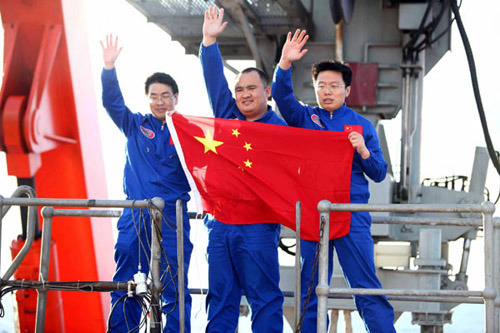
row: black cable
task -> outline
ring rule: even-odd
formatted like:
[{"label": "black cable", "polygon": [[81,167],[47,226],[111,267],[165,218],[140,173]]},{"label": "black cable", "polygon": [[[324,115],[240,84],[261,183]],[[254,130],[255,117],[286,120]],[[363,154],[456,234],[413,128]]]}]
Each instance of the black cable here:
[{"label": "black cable", "polygon": [[147,325],[147,315],[149,312],[149,306],[143,301],[146,300],[150,302],[149,298],[145,296],[143,297],[135,295],[132,296],[136,302],[140,305],[142,312],[142,318],[138,325],[131,330],[129,326],[125,310],[125,304],[128,298],[128,294],[124,294],[118,298],[118,299],[113,305],[108,316],[107,327],[106,333],[111,333],[111,330],[116,328],[112,324],[111,319],[112,321],[112,316],[115,310],[117,305],[123,300],[123,306],[124,316],[128,330],[127,333],[139,332],[141,328]]},{"label": "black cable", "polygon": [[279,248],[286,253],[290,255],[295,256],[296,254],[297,253],[290,250],[290,249],[294,247],[296,247],[296,243],[295,243],[291,245],[285,245],[283,241],[284,238],[282,237],[280,237],[279,244]]},{"label": "black cable", "polygon": [[428,16],[432,7],[432,0],[427,0],[427,7],[422,19],[416,32],[410,34],[411,38],[405,45],[402,50],[403,54],[403,61],[405,62],[411,59],[412,61],[414,60],[412,57],[414,49],[414,46],[417,41],[419,36],[421,35],[424,30],[425,21],[427,20],[427,16]]},{"label": "black cable", "polygon": [[[159,227],[156,223],[151,223],[154,227],[156,231],[162,254],[166,267],[161,276],[160,279],[162,282],[162,288],[161,293],[163,293],[167,286],[171,284],[174,286],[175,296],[175,302],[171,310],[166,313],[167,314],[172,313],[177,308],[178,304],[177,300],[179,295],[178,286],[175,281],[175,278],[178,277],[178,266],[177,269],[177,274],[173,274],[172,269],[174,265],[170,262],[165,250],[161,244],[162,237],[162,233]],[[177,227],[163,211],[160,211],[158,207],[149,199],[148,206],[148,211],[152,220],[153,218],[153,207],[157,210],[161,212],[162,218],[162,222],[165,221],[165,224],[173,231],[177,232]],[[165,276],[169,274],[171,279],[167,280]],[[184,240],[184,234],[182,238]]]},{"label": "black cable", "polygon": [[[164,269],[160,278],[163,284],[161,292],[162,294],[166,287],[172,283],[174,285],[175,295],[175,301],[178,297],[178,287],[175,282],[175,279],[179,274],[173,274],[172,265],[169,260],[165,250],[161,245],[162,235],[160,228],[156,223],[153,223],[153,208],[156,208],[162,214],[162,222],[165,221],[165,225],[172,230],[176,232],[177,228],[170,218],[162,211],[159,210],[157,206],[153,204],[152,200],[148,200],[148,206],[147,210],[150,220],[149,226],[154,226],[158,239],[166,268]],[[147,224],[144,209],[140,209],[139,222],[137,224],[132,204],[132,218],[135,230],[138,236],[139,248],[139,254],[141,247],[145,254],[148,262],[148,271],[151,271],[151,267],[149,267],[150,261],[149,253],[151,252],[151,241],[149,238],[148,222]],[[110,332],[111,326],[111,318],[112,314],[116,309],[116,305],[123,300],[123,308],[125,321],[129,333],[137,332],[144,326],[148,324],[145,319],[150,310],[150,298],[147,296],[142,296],[133,295],[134,299],[139,303],[142,310],[144,319],[140,322],[138,326],[131,329],[129,325],[125,310],[125,304],[127,301],[127,294],[123,294],[113,305],[108,318],[108,332]],[[146,244],[142,241],[141,232],[143,225],[146,231],[144,234],[146,238]],[[179,306],[177,301],[173,304],[173,308],[167,313],[172,313]],[[167,274],[170,275],[170,280],[166,279]],[[148,301],[149,305],[144,301],[144,299]]]},{"label": "black cable", "polygon": [[[421,52],[423,50],[427,47],[431,46],[445,35],[451,28],[455,20],[454,16],[450,21],[446,29],[445,29],[440,33],[432,40],[431,40],[425,45],[421,48],[418,49],[417,52]],[[460,3],[458,6],[459,10],[462,4],[462,1],[460,1]],[[448,4],[449,7],[452,4]]]},{"label": "black cable", "polygon": [[500,162],[496,155],[496,153],[490,136],[486,119],[480,94],[477,76],[475,63],[471,47],[461,19],[456,0],[452,0],[451,5],[464,46],[469,66],[473,89],[476,102],[487,147],[488,152],[491,160],[499,175],[500,175]]},{"label": "black cable", "polygon": [[[172,313],[176,309],[177,305],[177,301],[179,293],[178,290],[178,286],[175,282],[175,278],[178,277],[178,266],[177,269],[177,274],[173,274],[172,269],[173,264],[169,260],[165,250],[162,245],[161,247],[162,255],[165,261],[166,267],[161,276],[160,279],[162,282],[162,287],[161,294],[171,282],[174,287],[175,297],[176,301],[172,309],[167,313]],[[156,224],[153,224],[156,229],[156,233],[160,239],[157,239],[161,245],[161,233]],[[170,281],[165,278],[166,274],[170,274]]]},{"label": "black cable", "polygon": [[[147,249],[143,243],[141,237],[140,238],[141,234],[140,228],[141,229],[142,209],[140,209],[139,222],[139,226],[137,226],[137,223],[135,219],[134,209],[133,207],[135,203],[135,199],[132,204],[131,211],[132,219],[136,233],[138,237],[139,249],[139,265],[141,265],[140,260],[140,252],[141,248],[142,248],[144,252],[147,259],[148,264],[149,264],[150,258],[149,258]],[[147,236],[147,231],[146,233],[146,238]],[[150,245],[149,248],[150,250]]]},{"label": "black cable", "polygon": [[455,19],[451,19],[446,28],[433,39],[429,39],[435,31],[443,16],[447,11],[450,6],[449,0],[444,0],[441,6],[440,13],[436,17],[426,28],[427,32],[426,31],[425,37],[420,43],[415,46],[415,50],[417,54],[419,53],[436,42],[446,34],[450,30],[453,23]]},{"label": "black cable", "polygon": [[5,288],[0,290],[0,318],[3,318],[5,315],[5,311],[2,302],[3,297],[10,292],[13,292],[22,288],[17,287],[7,287]]}]

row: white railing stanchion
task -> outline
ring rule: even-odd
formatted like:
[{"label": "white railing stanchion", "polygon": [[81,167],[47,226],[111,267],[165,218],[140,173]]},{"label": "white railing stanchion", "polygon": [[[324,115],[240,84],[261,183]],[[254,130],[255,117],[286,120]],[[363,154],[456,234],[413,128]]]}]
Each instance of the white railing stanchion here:
[{"label": "white railing stanchion", "polygon": [[326,332],[327,326],[327,312],[326,310],[329,291],[328,270],[329,221],[330,211],[330,201],[324,200],[318,204],[318,209],[320,213],[320,230],[319,239],[320,245],[318,275],[318,284],[316,288],[316,292],[318,299],[317,312],[318,310],[317,319],[317,332],[320,333]]}]

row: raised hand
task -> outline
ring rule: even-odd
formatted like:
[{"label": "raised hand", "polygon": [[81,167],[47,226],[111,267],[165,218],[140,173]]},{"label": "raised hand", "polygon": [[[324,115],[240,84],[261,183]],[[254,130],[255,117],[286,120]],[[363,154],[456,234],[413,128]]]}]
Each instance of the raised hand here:
[{"label": "raised hand", "polygon": [[115,62],[119,55],[123,47],[118,48],[118,37],[116,36],[113,44],[113,35],[109,33],[106,37],[105,46],[102,40],[101,42],[100,40],[100,44],[102,48],[103,54],[104,65],[105,69],[112,69],[114,66]]},{"label": "raised hand", "polygon": [[205,12],[203,27],[203,45],[206,46],[212,45],[216,42],[216,38],[221,34],[226,27],[228,22],[223,22],[224,11],[223,7],[219,10],[217,6],[211,5]]},{"label": "raised hand", "polygon": [[309,37],[306,33],[306,30],[297,29],[293,36],[291,32],[287,33],[287,38],[282,50],[281,58],[279,63],[279,67],[284,70],[288,70],[293,62],[298,60],[302,58],[308,51],[308,49],[303,49]]}]

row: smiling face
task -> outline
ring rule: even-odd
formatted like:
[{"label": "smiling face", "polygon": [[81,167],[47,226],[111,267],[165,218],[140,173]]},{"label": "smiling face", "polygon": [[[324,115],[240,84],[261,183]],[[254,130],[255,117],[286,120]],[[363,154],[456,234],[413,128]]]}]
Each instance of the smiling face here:
[{"label": "smiling face", "polygon": [[344,105],[346,97],[349,96],[351,87],[350,86],[346,87],[341,72],[326,70],[319,73],[315,82],[315,90],[317,102],[320,107],[330,112],[333,112]]},{"label": "smiling face", "polygon": [[236,104],[238,108],[248,121],[254,121],[258,119],[268,111],[267,99],[271,96],[271,90],[269,86],[264,87],[264,85],[259,75],[256,71],[250,71],[239,75],[238,80],[235,86],[235,94]]},{"label": "smiling face", "polygon": [[149,91],[148,96],[150,103],[150,108],[153,115],[161,121],[165,122],[165,116],[167,111],[174,110],[177,104],[178,100],[178,94],[174,94],[172,89],[169,85],[161,83],[152,83],[149,87]]}]

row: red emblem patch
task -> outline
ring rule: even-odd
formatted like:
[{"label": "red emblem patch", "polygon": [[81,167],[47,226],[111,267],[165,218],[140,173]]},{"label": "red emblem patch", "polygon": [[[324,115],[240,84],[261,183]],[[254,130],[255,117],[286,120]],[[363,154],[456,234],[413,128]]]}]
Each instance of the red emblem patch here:
[{"label": "red emblem patch", "polygon": [[142,126],[140,126],[141,131],[147,138],[152,139],[155,137],[155,133],[152,131]]},{"label": "red emblem patch", "polygon": [[325,128],[321,122],[321,121],[318,115],[317,114],[313,114],[311,117],[311,120],[322,128]]}]

